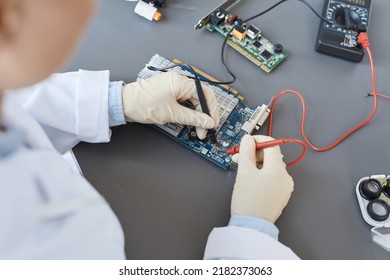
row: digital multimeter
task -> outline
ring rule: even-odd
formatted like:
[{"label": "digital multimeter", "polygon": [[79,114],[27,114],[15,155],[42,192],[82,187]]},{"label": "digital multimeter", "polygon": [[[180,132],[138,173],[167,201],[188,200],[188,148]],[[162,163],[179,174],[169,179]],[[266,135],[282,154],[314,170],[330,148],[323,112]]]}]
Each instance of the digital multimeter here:
[{"label": "digital multimeter", "polygon": [[361,46],[357,44],[357,38],[359,31],[367,31],[369,21],[371,5],[372,0],[326,0],[324,6],[322,16],[330,22],[321,21],[315,47],[316,51],[326,54],[345,59],[356,62],[360,62],[364,55],[364,50]]}]

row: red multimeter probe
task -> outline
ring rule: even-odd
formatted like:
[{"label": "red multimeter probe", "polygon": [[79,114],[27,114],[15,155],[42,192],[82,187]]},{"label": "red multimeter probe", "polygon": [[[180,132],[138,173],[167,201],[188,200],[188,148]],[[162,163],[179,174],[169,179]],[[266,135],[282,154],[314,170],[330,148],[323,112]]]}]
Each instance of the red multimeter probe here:
[{"label": "red multimeter probe", "polygon": [[[256,143],[256,150],[259,150],[275,146],[282,145],[288,143],[296,143],[300,144],[303,148],[303,149],[299,157],[295,160],[285,165],[289,166],[293,165],[301,160],[306,152],[306,147],[305,143],[300,140],[296,139],[281,138],[275,140],[265,141],[260,143]],[[239,147],[238,145],[234,145],[233,147],[226,150],[226,154],[232,155],[238,153],[239,153]]]}]

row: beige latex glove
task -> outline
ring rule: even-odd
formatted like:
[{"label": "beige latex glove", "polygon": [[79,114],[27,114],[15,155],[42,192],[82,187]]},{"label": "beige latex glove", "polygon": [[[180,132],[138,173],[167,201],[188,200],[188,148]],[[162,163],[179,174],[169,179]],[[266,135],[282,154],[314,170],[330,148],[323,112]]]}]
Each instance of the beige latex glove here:
[{"label": "beige latex glove", "polygon": [[281,214],[289,199],[293,190],[293,180],[286,170],[286,166],[282,159],[283,157],[279,146],[272,147],[257,151],[255,149],[255,143],[273,140],[273,138],[266,136],[251,136],[247,135],[243,137],[240,146],[240,153],[233,158],[234,161],[238,160],[238,170],[233,192],[231,206],[231,214],[249,216],[261,218],[274,223]]},{"label": "beige latex glove", "polygon": [[[200,105],[194,81],[175,72],[171,71],[145,80],[141,80],[127,84],[122,89],[122,96],[124,112],[126,121],[153,124],[177,123],[194,126],[196,127],[197,134],[200,139],[204,139],[207,133],[207,129],[211,129],[217,127],[219,123],[219,107],[214,93],[212,89],[202,86],[211,117],[201,112]],[[196,110],[185,107],[178,103],[188,100],[195,106]]]}]

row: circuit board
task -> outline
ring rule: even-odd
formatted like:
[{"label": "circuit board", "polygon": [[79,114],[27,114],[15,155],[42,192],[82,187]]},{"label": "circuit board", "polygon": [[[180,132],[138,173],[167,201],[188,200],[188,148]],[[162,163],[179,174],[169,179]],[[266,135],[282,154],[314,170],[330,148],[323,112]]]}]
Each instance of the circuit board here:
[{"label": "circuit board", "polygon": [[227,44],[228,44],[247,58],[266,72],[268,73],[275,69],[279,64],[287,58],[288,54],[283,51],[283,46],[280,44],[275,44],[262,35],[262,33],[260,29],[253,25],[248,25],[245,23],[240,23],[241,21],[236,15],[232,14],[221,8],[219,8],[211,13],[205,26],[210,31],[216,31],[225,37],[227,37]]},{"label": "circuit board", "polygon": [[[217,142],[213,143],[208,139],[201,140],[196,136],[195,127],[172,123],[161,125],[152,125],[191,150],[202,156],[221,167],[225,169],[232,168],[232,164],[231,155],[226,154],[227,149],[239,144],[242,138],[246,134],[252,134],[254,130],[259,128],[268,116],[269,111],[267,105],[258,106],[252,109],[243,103],[242,98],[235,90],[229,87],[220,85],[207,83],[202,81],[202,84],[213,89],[216,95],[219,106],[220,123],[216,129]],[[192,76],[192,74],[186,66],[179,65],[156,54],[151,59],[142,70],[138,73],[138,79],[146,79],[161,74],[161,72],[149,70],[148,66],[160,68],[178,65],[171,70],[187,76]],[[201,78],[206,79],[211,77],[196,68],[197,75]],[[178,60],[173,60],[178,63]]]}]

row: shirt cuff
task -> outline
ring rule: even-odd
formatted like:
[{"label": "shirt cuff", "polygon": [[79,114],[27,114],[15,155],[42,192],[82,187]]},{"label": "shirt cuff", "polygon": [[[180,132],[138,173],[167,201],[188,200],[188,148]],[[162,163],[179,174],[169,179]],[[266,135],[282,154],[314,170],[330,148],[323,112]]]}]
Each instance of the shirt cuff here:
[{"label": "shirt cuff", "polygon": [[255,230],[266,234],[277,240],[278,240],[278,237],[279,231],[276,226],[272,223],[263,219],[258,218],[254,217],[248,216],[233,215],[230,219],[229,224],[228,226],[232,226],[248,228],[253,229]]},{"label": "shirt cuff", "polygon": [[121,92],[123,84],[124,85],[123,81],[116,81],[114,82],[110,82],[109,87],[108,107],[109,119],[109,126],[111,127],[126,124],[126,122],[123,110],[122,97]]}]

